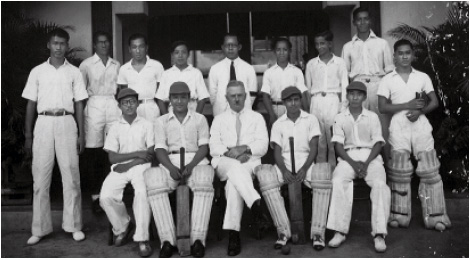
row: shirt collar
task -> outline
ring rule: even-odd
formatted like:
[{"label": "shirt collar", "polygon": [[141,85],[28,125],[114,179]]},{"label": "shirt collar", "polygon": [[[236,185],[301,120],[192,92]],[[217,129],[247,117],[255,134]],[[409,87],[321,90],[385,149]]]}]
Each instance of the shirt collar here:
[{"label": "shirt collar", "polygon": [[[299,119],[308,117],[310,115],[304,111],[301,108],[300,113]],[[291,120],[287,117],[287,113],[285,113],[277,120],[280,121],[284,121]]]},{"label": "shirt collar", "polygon": [[[95,63],[101,62],[101,58],[95,53],[92,57],[92,62]],[[115,60],[108,56],[108,60],[107,63],[111,63],[115,64],[116,62]],[[107,67],[107,64],[106,65]]]},{"label": "shirt collar", "polygon": [[[334,55],[332,52],[332,57],[330,61],[327,63],[334,63],[336,59],[335,53]],[[323,63],[325,64],[319,57],[318,55],[317,58],[317,62],[318,64]]]},{"label": "shirt collar", "polygon": [[224,59],[226,63],[231,64],[232,61],[233,61],[235,66],[238,64],[241,59],[239,58],[241,57],[237,57],[237,58],[233,60],[229,59],[230,58],[225,57],[225,59]]},{"label": "shirt collar", "polygon": [[[153,62],[152,64],[150,57],[147,55],[146,54],[146,59],[147,59],[145,64],[144,67],[144,68],[147,67],[151,67],[153,66]],[[132,58],[129,62],[129,68],[127,69],[133,69],[132,63],[133,59]]]},{"label": "shirt collar", "polygon": [[[187,71],[185,70],[189,71],[193,69],[193,66],[190,64],[187,65],[189,66],[182,70],[183,71]],[[173,65],[170,69],[170,70],[181,71],[176,65]]]},{"label": "shirt collar", "polygon": [[[396,70],[396,68],[394,68],[392,72],[388,73],[392,76],[394,76],[399,75]],[[416,73],[416,71],[412,66],[411,68],[411,72],[409,73],[413,74],[411,73]]]},{"label": "shirt collar", "polygon": [[[289,62],[285,68],[286,69],[293,67],[294,67],[294,65],[290,63]],[[274,63],[276,64],[271,67],[275,68],[282,68],[277,64],[279,63]]]},{"label": "shirt collar", "polygon": [[[188,111],[185,118],[184,117],[183,123],[187,120],[192,117],[193,113],[191,110],[188,110]],[[168,120],[175,119],[177,120],[177,118],[174,113],[173,111],[172,111],[168,113]]]},{"label": "shirt collar", "polygon": [[[121,116],[119,122],[123,124],[128,124],[130,125],[124,118],[121,114]],[[143,119],[141,118],[143,117],[141,117],[137,115],[137,116],[132,123],[133,124],[138,122]]]},{"label": "shirt collar", "polygon": [[242,115],[245,113],[246,109],[244,108],[238,113],[233,110],[230,108],[229,109],[230,113],[235,116],[238,114],[241,116]]},{"label": "shirt collar", "polygon": [[[378,38],[376,34],[370,29],[370,33],[368,39],[373,38]],[[359,39],[357,34],[355,34],[352,39],[352,41],[362,40],[360,38]]]},{"label": "shirt collar", "polygon": [[[70,64],[66,58],[65,57],[64,63],[60,66],[65,66],[70,65]],[[49,59],[48,57],[47,62],[50,66],[54,66],[50,63],[50,58]]]},{"label": "shirt collar", "polygon": [[[364,116],[369,117],[371,112],[367,109],[366,108],[362,108],[362,113],[358,116],[361,117],[359,116]],[[348,107],[344,112],[346,116],[352,116],[351,112],[350,111]]]}]

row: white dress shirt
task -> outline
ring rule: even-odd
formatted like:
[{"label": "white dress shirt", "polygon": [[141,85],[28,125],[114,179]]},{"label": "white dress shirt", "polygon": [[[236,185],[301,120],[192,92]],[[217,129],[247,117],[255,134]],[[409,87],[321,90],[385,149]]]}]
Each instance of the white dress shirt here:
[{"label": "white dress shirt", "polygon": [[240,113],[241,128],[239,143],[236,128],[236,114],[238,114],[230,109],[214,118],[210,131],[210,153],[213,158],[212,165],[216,169],[220,157],[231,148],[240,145],[248,145],[252,153],[250,161],[259,159],[266,154],[268,147],[268,134],[265,121],[261,114],[250,109],[243,109]]},{"label": "white dress shirt", "polygon": [[83,76],[84,82],[87,87],[87,91],[89,96],[112,96],[116,94],[117,86],[117,79],[120,66],[119,62],[109,57],[108,58],[106,65],[104,65],[100,57],[95,53],[93,56],[86,59],[80,64],[79,68]]},{"label": "white dress shirt", "polygon": [[53,111],[65,110],[74,114],[74,102],[80,101],[88,98],[88,96],[82,75],[79,69],[72,65],[65,59],[64,64],[57,68],[50,64],[50,58],[47,61],[33,68],[29,75],[27,82],[22,94],[22,97],[32,101],[37,102],[37,112],[40,113],[46,111]]},{"label": "white dress shirt", "polygon": [[153,99],[155,96],[157,88],[157,83],[160,82],[162,74],[164,69],[161,63],[155,60],[151,59],[147,55],[147,59],[146,63],[139,73],[133,68],[132,64],[132,60],[123,65],[120,69],[118,77],[117,84],[122,85],[128,85],[128,87],[134,89],[139,95],[139,100],[148,99]]},{"label": "white dress shirt", "polygon": [[204,81],[203,76],[199,69],[195,68],[189,64],[185,69],[181,70],[174,65],[174,66],[167,70],[163,72],[159,88],[155,96],[157,98],[164,101],[169,101],[169,92],[171,85],[175,82],[181,81],[186,83],[190,90],[190,98],[194,100],[200,100],[211,97],[210,96]]},{"label": "white dress shirt", "polygon": [[349,74],[349,78],[353,78],[358,75],[370,75],[383,76],[394,69],[393,59],[391,50],[386,40],[380,38],[370,29],[370,36],[363,42],[357,35],[353,36],[352,40],[344,45],[342,53],[342,57],[345,61]]},{"label": "white dress shirt", "polygon": [[288,63],[284,70],[277,64],[266,70],[263,77],[263,81],[261,91],[270,95],[272,100],[277,102],[281,101],[281,93],[286,87],[293,86],[297,87],[302,93],[307,90],[305,83],[303,74],[301,70],[292,64]]},{"label": "white dress shirt", "polygon": [[347,68],[345,62],[342,58],[338,57],[333,54],[332,59],[325,63],[318,57],[311,59],[307,64],[305,74],[307,87],[312,95],[320,92],[333,93],[342,93],[342,101],[345,100],[346,88],[348,85],[348,75]]},{"label": "white dress shirt", "polygon": [[[225,58],[224,59],[212,66],[209,73],[209,87],[210,99],[213,109],[214,116],[222,113],[229,108],[229,106],[225,96],[227,86],[230,80],[230,68],[232,60]],[[252,109],[252,102],[249,95],[249,91],[257,92],[257,79],[255,70],[251,65],[238,57],[234,61],[236,76],[237,81],[243,82],[247,96],[245,104],[245,108]]]}]

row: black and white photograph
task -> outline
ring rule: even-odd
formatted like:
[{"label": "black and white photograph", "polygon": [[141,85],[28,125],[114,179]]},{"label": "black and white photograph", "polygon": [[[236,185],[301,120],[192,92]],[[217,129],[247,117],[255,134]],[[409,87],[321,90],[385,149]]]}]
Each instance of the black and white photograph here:
[{"label": "black and white photograph", "polygon": [[469,61],[469,1],[58,1],[1,1],[1,258],[138,258],[143,257],[252,258],[469,258]]}]

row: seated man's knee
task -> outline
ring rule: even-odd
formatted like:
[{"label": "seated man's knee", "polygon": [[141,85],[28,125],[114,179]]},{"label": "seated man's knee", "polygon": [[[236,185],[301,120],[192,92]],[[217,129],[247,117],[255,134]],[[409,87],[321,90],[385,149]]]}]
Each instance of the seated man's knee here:
[{"label": "seated man's knee", "polygon": [[167,192],[171,189],[169,189],[168,180],[168,175],[165,171],[165,170],[160,167],[153,167],[149,168],[143,173],[146,186],[146,190],[149,196],[154,193],[158,193]]},{"label": "seated man's knee", "polygon": [[193,168],[189,181],[188,185],[191,187],[193,191],[196,191],[200,189],[206,189],[213,190],[214,170],[212,166],[208,165],[198,165]]},{"label": "seated man's knee", "polygon": [[264,191],[275,188],[282,186],[278,179],[277,171],[274,165],[264,164],[258,166],[254,169],[254,173],[258,179],[261,191]]},{"label": "seated man's knee", "polygon": [[314,165],[313,166],[311,174],[311,188],[328,189],[332,188],[332,166],[328,163],[318,163]]}]

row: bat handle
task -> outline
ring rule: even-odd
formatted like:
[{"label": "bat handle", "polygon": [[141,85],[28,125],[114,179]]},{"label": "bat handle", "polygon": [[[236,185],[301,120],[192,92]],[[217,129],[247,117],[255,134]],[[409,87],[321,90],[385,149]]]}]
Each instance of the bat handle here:
[{"label": "bat handle", "polygon": [[[185,167],[185,149],[186,148],[182,147],[180,149],[180,169],[181,173],[184,171]],[[183,185],[187,184],[186,183],[186,180],[184,176],[183,178],[182,176],[180,184]]]},{"label": "bat handle", "polygon": [[293,175],[296,175],[295,163],[294,152],[294,137],[289,137],[290,152],[291,162],[291,171]]}]

